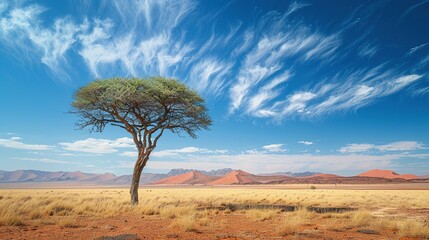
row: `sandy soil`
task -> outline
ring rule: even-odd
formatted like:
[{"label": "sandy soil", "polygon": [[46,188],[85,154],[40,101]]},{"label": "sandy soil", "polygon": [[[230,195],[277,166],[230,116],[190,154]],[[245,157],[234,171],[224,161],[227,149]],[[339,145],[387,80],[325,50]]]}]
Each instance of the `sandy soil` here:
[{"label": "sandy soil", "polygon": [[[360,239],[364,240],[377,239],[396,239],[393,232],[386,231],[382,232],[378,231],[374,233],[365,233],[366,228],[357,228],[340,225],[334,227],[326,225],[322,218],[318,219],[317,224],[308,224],[299,228],[294,234],[282,236],[277,233],[276,228],[278,220],[268,220],[256,223],[243,214],[235,213],[217,216],[213,225],[198,227],[198,230],[187,232],[181,230],[172,223],[172,220],[167,220],[154,216],[145,217],[127,216],[118,216],[106,219],[90,219],[83,217],[78,220],[78,226],[71,228],[62,227],[54,225],[38,226],[0,227],[0,235],[1,239],[44,239],[48,240],[53,239],[95,239],[105,236],[116,236],[124,234],[128,234],[131,239],[223,239],[290,239]],[[420,239],[418,238],[406,238],[409,239]]]}]

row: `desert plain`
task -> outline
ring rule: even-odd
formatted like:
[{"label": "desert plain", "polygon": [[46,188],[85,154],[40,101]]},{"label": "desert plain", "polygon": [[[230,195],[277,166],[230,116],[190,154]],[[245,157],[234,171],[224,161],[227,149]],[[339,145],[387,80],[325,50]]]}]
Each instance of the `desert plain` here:
[{"label": "desert plain", "polygon": [[78,189],[71,185],[66,188],[56,188],[52,185],[37,188],[5,189],[0,190],[0,239],[238,239],[429,239],[429,183],[424,183],[341,185],[325,184],[315,185],[301,184],[279,185],[219,186],[146,185],[139,188],[140,202],[136,207],[130,204],[128,188],[105,187]]}]

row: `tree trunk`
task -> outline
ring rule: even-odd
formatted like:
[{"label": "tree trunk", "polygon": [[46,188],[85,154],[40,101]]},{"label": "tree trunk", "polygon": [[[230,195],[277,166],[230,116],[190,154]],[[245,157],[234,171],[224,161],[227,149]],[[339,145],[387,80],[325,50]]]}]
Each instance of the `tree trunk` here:
[{"label": "tree trunk", "polygon": [[133,205],[137,205],[139,202],[138,193],[140,177],[144,166],[142,164],[143,160],[143,156],[139,156],[141,155],[139,154],[137,161],[135,165],[132,177],[131,188],[130,186],[131,204]]}]

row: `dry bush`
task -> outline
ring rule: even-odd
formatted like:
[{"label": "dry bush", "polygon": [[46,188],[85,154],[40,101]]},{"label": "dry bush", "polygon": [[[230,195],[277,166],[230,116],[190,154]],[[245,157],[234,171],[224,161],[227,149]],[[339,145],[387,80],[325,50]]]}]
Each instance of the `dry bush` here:
[{"label": "dry bush", "polygon": [[25,225],[23,221],[20,219],[22,218],[14,214],[9,213],[0,216],[0,226],[4,225],[7,226],[23,226]]},{"label": "dry bush", "polygon": [[197,220],[195,215],[182,215],[174,220],[174,226],[176,226],[180,228],[182,230],[187,232],[192,231],[197,231]]},{"label": "dry bush", "polygon": [[396,227],[398,230],[398,235],[401,236],[414,237],[418,237],[425,238],[425,239],[429,238],[429,225],[426,223],[424,223],[414,219],[408,219],[403,221],[399,221],[396,223]]},{"label": "dry bush", "polygon": [[287,214],[283,220],[278,224],[277,228],[277,232],[282,236],[294,234],[298,231],[298,228],[302,225],[306,224],[308,221],[305,219],[299,216],[300,215]]},{"label": "dry bush", "polygon": [[351,225],[356,227],[369,226],[374,218],[368,211],[358,211],[354,212],[351,212],[350,215],[351,215],[350,222]]},{"label": "dry bush", "polygon": [[308,210],[306,207],[299,207],[299,208],[295,210],[292,214],[295,216],[297,216],[304,219],[310,219],[314,218],[317,214],[313,212],[309,211]]},{"label": "dry bush", "polygon": [[43,216],[44,215],[40,212],[36,210],[33,212],[31,212],[30,217],[31,220],[41,219]]},{"label": "dry bush", "polygon": [[370,222],[370,226],[373,228],[380,230],[387,229],[392,229],[396,228],[396,222],[390,219],[385,218],[381,217],[374,217],[374,219]]},{"label": "dry bush", "polygon": [[275,218],[275,217],[279,216],[279,210],[267,209],[253,209],[245,211],[246,215],[247,215],[252,219],[256,221],[263,221]]},{"label": "dry bush", "polygon": [[191,206],[182,206],[184,207],[178,206],[169,205],[162,207],[159,212],[161,217],[165,218],[169,218],[171,219],[185,215],[195,214],[195,208]]},{"label": "dry bush", "polygon": [[136,208],[137,208],[136,211],[139,212],[144,215],[152,215],[159,214],[160,212],[160,208],[161,206],[155,202],[151,201],[147,201],[139,204]]}]

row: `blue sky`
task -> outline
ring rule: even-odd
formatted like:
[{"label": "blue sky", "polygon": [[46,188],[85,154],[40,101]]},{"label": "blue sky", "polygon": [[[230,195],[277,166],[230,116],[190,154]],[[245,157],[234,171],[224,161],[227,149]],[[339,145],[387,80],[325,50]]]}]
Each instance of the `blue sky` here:
[{"label": "blue sky", "polygon": [[128,77],[162,76],[177,78],[204,96],[214,123],[210,131],[200,132],[198,139],[167,134],[160,141],[144,172],[165,172],[172,168],[194,168],[206,170],[228,167],[246,170],[255,173],[285,171],[315,171],[351,175],[374,168],[392,169],[401,173],[429,174],[429,9],[429,1],[272,1],[184,1],[9,1],[0,1],[0,99],[2,114],[0,121],[0,170],[28,169],[97,172],[111,172],[117,174],[130,174],[136,154],[130,138],[122,129],[108,127],[102,134],[76,130],[77,116],[68,114],[74,91],[95,79],[115,76]]}]

